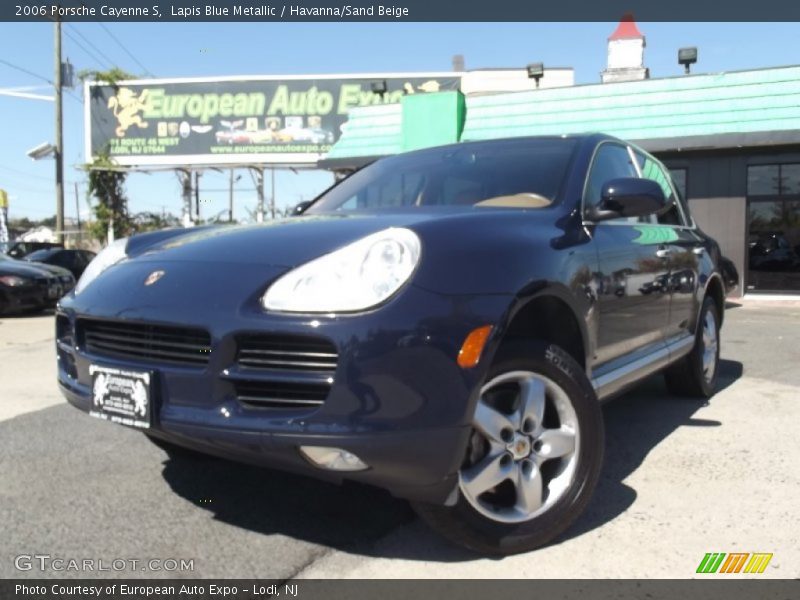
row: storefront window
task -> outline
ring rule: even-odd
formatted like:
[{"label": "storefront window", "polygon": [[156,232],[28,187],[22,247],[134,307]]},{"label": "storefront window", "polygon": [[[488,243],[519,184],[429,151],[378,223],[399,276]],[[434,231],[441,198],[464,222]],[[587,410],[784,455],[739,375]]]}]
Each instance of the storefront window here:
[{"label": "storefront window", "polygon": [[779,165],[761,165],[759,166],[750,166],[748,169],[748,175],[747,190],[748,196],[779,195]]},{"label": "storefront window", "polygon": [[781,165],[780,172],[780,191],[781,195],[800,195],[800,164],[787,164],[785,165]]}]

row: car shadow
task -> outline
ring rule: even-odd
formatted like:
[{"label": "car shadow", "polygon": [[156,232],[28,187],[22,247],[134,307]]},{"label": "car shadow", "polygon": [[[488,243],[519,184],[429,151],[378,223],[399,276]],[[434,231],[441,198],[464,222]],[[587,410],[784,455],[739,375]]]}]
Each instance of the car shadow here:
[{"label": "car shadow", "polygon": [[[414,516],[407,503],[369,486],[354,484],[339,486],[292,474],[202,456],[176,455],[164,462],[163,477],[175,493],[212,513],[214,518],[229,524],[266,535],[278,534],[357,554],[423,561],[454,562],[473,560],[475,555],[452,545],[423,528],[413,527],[411,534],[420,537],[418,543],[412,540],[379,548],[376,542],[399,526],[413,522]],[[671,396],[668,392],[661,376],[653,376],[636,389],[605,405],[606,441],[604,468],[596,491],[588,508],[573,526],[555,543],[559,543],[593,530],[616,518],[635,502],[638,493],[624,482],[643,462],[654,447],[680,427],[717,427],[721,422],[693,417],[694,413],[708,402]],[[722,359],[720,363],[719,392],[731,385],[743,375],[741,362]]]},{"label": "car shadow", "polygon": [[[717,427],[722,425],[720,421],[696,418],[694,414],[700,408],[714,402],[716,395],[707,401],[670,395],[660,374],[649,378],[635,389],[605,405],[604,412],[606,427],[606,446],[603,472],[589,507],[559,541],[565,541],[597,528],[610,521],[630,507],[637,497],[636,490],[624,482],[644,461],[651,450],[672,433],[680,427]],[[721,359],[719,363],[719,376],[717,394],[731,385],[743,376],[743,364],[737,361]]]}]

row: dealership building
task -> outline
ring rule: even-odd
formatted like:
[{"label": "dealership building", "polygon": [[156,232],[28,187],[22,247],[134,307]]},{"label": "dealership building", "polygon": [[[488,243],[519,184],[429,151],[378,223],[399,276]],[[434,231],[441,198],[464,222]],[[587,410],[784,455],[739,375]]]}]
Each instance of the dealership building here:
[{"label": "dealership building", "polygon": [[604,132],[634,142],[659,157],[671,171],[678,187],[687,196],[696,223],[719,242],[724,254],[736,263],[740,276],[738,293],[800,294],[800,66],[796,66],[652,79],[643,62],[645,39],[633,22],[625,19],[609,39],[609,62],[599,84],[550,86],[518,92],[472,92],[462,85],[461,90],[403,97],[400,103],[351,109],[341,136],[319,166],[338,171],[350,170],[382,156],[433,145],[506,137]]}]

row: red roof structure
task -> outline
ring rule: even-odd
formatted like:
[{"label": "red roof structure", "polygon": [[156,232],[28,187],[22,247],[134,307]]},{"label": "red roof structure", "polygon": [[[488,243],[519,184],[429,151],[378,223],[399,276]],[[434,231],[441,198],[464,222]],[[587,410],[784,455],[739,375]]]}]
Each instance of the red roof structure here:
[{"label": "red roof structure", "polygon": [[626,13],[622,18],[618,26],[614,32],[609,38],[609,41],[622,39],[643,38],[644,36],[639,30],[634,20],[632,13]]}]

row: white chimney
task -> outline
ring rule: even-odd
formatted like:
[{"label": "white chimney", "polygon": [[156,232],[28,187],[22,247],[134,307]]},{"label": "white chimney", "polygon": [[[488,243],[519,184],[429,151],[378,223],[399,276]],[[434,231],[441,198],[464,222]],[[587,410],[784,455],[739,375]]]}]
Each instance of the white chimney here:
[{"label": "white chimney", "polygon": [[649,69],[644,67],[644,50],[646,43],[645,38],[639,30],[631,14],[625,14],[614,32],[608,39],[608,60],[607,67],[601,74],[602,83],[643,80],[649,78]]}]

